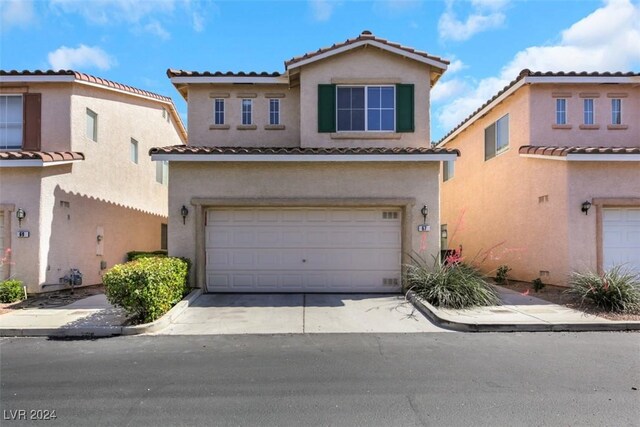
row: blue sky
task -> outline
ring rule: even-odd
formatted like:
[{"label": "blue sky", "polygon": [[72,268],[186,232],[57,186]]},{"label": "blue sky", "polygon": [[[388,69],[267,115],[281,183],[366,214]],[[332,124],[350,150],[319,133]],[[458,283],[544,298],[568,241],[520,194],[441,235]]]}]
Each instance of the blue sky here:
[{"label": "blue sky", "polygon": [[438,139],[516,76],[522,67],[540,71],[638,71],[640,67],[640,0],[473,0],[419,1],[386,0],[372,1],[325,0],[295,1],[121,0],[0,0],[1,29],[0,64],[1,69],[73,69],[171,96],[184,118],[187,106],[165,76],[166,68],[206,71],[284,71],[283,60],[356,36],[364,29],[371,30],[375,35],[449,59],[453,63],[432,92],[432,140]]}]

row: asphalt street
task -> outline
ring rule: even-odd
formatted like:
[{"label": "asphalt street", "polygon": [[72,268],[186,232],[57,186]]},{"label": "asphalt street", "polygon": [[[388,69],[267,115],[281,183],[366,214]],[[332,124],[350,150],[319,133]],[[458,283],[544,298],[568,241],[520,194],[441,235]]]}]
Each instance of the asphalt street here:
[{"label": "asphalt street", "polygon": [[[53,340],[34,338],[1,339],[0,344],[0,425],[92,426],[257,425],[300,426],[312,425],[363,426],[403,426],[422,425],[445,426],[639,426],[640,414],[640,333],[526,333],[504,334],[421,333],[417,334],[333,334],[190,336],[143,336],[88,340]],[[54,410],[56,419],[38,420],[52,414]]]}]

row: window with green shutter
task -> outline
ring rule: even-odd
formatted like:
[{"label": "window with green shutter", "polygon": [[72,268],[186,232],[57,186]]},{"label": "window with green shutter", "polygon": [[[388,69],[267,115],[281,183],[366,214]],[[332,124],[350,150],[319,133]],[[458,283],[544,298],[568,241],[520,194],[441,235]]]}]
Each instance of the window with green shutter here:
[{"label": "window with green shutter", "polygon": [[336,132],[336,85],[332,84],[320,84],[318,87],[318,132],[323,133],[332,132]]}]

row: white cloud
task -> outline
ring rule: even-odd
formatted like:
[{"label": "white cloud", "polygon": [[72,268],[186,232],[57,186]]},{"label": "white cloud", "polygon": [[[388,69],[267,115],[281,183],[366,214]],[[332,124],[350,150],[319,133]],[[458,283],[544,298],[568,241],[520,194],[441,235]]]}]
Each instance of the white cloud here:
[{"label": "white cloud", "polygon": [[144,26],[144,30],[150,33],[159,37],[164,40],[167,40],[171,38],[170,34],[157,20],[153,20]]},{"label": "white cloud", "polygon": [[204,29],[204,20],[203,16],[199,13],[197,12],[193,12],[192,17],[193,27],[194,31],[198,32],[202,32]]},{"label": "white cloud", "polygon": [[12,27],[17,27],[26,28],[35,20],[34,5],[32,0],[0,0],[0,7],[1,11],[0,22],[2,26],[2,30],[5,31]]},{"label": "white cloud", "polygon": [[88,22],[104,25],[112,24],[115,22],[123,22],[136,23],[141,21],[145,17],[152,14],[161,13],[172,13],[175,7],[175,0],[158,0],[154,1],[146,0],[145,1],[135,0],[51,0],[51,4],[54,8],[66,13],[77,13],[84,17]]},{"label": "white cloud", "polygon": [[452,74],[460,71],[468,67],[466,66],[468,65],[464,64],[461,60],[456,59],[452,59],[448,67],[447,68],[447,74]]},{"label": "white cloud", "polygon": [[334,3],[327,0],[311,0],[309,4],[311,8],[313,16],[316,21],[325,21],[329,20],[333,12],[334,7]]},{"label": "white cloud", "polygon": [[515,78],[522,69],[526,68],[536,71],[627,71],[640,66],[640,6],[628,0],[609,0],[601,7],[562,32],[558,44],[529,47],[517,53],[509,63],[502,68],[498,76],[481,79],[463,96],[441,107],[435,114],[438,126],[448,130],[455,126]]},{"label": "white cloud", "polygon": [[508,4],[508,0],[473,0],[471,3],[473,7],[473,11],[464,21],[459,19],[453,9],[454,2],[451,0],[447,2],[445,11],[440,17],[438,24],[438,30],[440,38],[444,40],[448,39],[456,41],[462,41],[467,40],[476,34],[485,31],[502,26],[505,20],[505,15],[501,10]]},{"label": "white cloud", "polygon": [[101,70],[109,70],[117,61],[96,45],[92,47],[81,44],[76,48],[71,48],[66,46],[62,46],[56,50],[48,54],[48,60],[51,68],[57,70],[62,69],[93,68],[97,68]]},{"label": "white cloud", "polygon": [[452,98],[459,95],[464,92],[470,89],[469,85],[465,81],[461,79],[451,79],[444,81],[439,81],[435,86],[431,92],[431,101],[435,103]]}]

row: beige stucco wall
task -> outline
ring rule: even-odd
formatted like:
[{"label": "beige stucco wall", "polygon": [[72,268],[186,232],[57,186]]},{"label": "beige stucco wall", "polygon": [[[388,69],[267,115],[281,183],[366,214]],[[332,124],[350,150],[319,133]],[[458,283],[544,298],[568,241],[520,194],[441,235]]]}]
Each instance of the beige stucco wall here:
[{"label": "beige stucco wall", "polygon": [[[548,84],[550,85],[532,85],[531,90],[531,115],[536,118],[536,125],[531,128],[531,145],[582,146],[637,146],[640,138],[640,88],[625,84],[605,85],[594,84],[568,85]],[[554,129],[556,109],[556,99],[553,94],[559,96],[563,94],[572,95],[567,98],[567,124],[571,125],[571,129]],[[583,99],[582,95],[594,96],[595,124],[599,125],[599,129],[579,129],[583,122]],[[619,97],[622,101],[622,124],[629,127],[626,129],[608,129],[611,122],[611,99]]]},{"label": "beige stucco wall", "polygon": [[410,247],[415,251],[420,251],[420,235],[416,226],[423,221],[419,211],[424,203],[430,207],[429,219],[434,231],[428,233],[427,250],[420,254],[430,261],[432,256],[437,256],[439,249],[439,236],[436,230],[439,216],[438,201],[438,162],[420,163],[263,163],[198,163],[170,162],[170,195],[169,206],[170,212],[178,212],[184,204],[191,212],[183,226],[181,215],[171,215],[169,225],[169,254],[196,259],[196,216],[191,202],[193,198],[240,198],[258,202],[262,199],[282,198],[285,206],[286,200],[336,198],[348,200],[367,198],[415,198],[416,204],[412,209],[412,221],[411,230],[407,230],[411,239]]},{"label": "beige stucco wall", "polygon": [[[268,84],[245,85],[241,84],[232,85],[224,84],[195,84],[188,87],[188,112],[189,144],[193,146],[277,146],[282,147],[299,146],[300,128],[300,115],[299,88],[290,88],[285,84],[274,85]],[[281,94],[285,96],[280,98],[280,121],[285,129],[268,129],[264,128],[269,124],[269,101],[268,94]],[[253,101],[253,119],[256,129],[237,129],[241,122],[241,101],[246,95],[254,96]],[[214,123],[214,100],[221,95],[229,97],[223,98],[225,102],[225,124],[229,129],[211,128]]]},{"label": "beige stucco wall", "polygon": [[[301,143],[303,147],[419,147],[428,146],[430,141],[429,124],[430,80],[430,66],[371,47],[349,51],[302,67],[300,74]],[[317,109],[318,101],[318,84],[330,84],[341,80],[346,82],[355,78],[359,83],[376,84],[410,83],[415,85],[415,133],[395,133],[396,139],[332,139],[332,133],[318,133]]]}]

